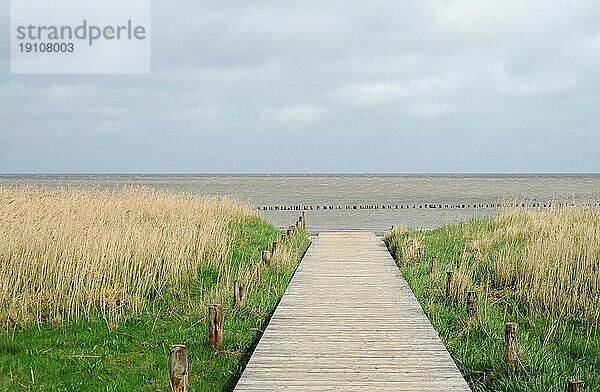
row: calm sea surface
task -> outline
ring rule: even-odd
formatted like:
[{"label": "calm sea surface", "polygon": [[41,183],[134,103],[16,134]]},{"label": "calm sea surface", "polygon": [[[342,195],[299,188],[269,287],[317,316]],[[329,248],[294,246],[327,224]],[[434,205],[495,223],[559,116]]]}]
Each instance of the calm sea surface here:
[{"label": "calm sea surface", "polygon": [[[400,224],[418,228],[429,228],[456,221],[495,214],[495,208],[474,208],[473,204],[489,204],[501,201],[522,200],[528,202],[546,202],[552,200],[590,202],[598,202],[600,198],[600,174],[582,174],[564,175],[560,174],[488,175],[461,174],[435,175],[358,175],[0,175],[0,186],[25,186],[117,188],[130,185],[203,194],[233,196],[246,201],[257,207],[302,205],[307,206],[341,206],[342,209],[311,210],[307,211],[309,227],[312,231],[334,230],[371,230],[379,232],[392,225]],[[286,226],[294,222],[300,211],[260,211],[263,216],[278,226]],[[417,208],[424,204],[441,205],[471,205],[471,208]],[[348,209],[344,206],[391,205],[393,209]],[[395,205],[411,206],[396,210]]]}]

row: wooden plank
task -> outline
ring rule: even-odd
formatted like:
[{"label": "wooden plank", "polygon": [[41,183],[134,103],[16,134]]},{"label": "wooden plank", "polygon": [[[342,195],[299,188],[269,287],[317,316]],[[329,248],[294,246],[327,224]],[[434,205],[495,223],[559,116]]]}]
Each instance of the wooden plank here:
[{"label": "wooden plank", "polygon": [[235,391],[266,391],[287,389],[321,391],[374,390],[415,391],[469,391],[468,386],[399,271],[381,240],[371,233],[357,232],[320,233],[313,242],[297,270],[236,387]]}]

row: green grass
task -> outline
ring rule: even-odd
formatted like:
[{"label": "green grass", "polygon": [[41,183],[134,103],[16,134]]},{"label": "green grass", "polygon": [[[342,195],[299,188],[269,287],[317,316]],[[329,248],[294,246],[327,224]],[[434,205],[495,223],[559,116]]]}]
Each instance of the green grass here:
[{"label": "green grass", "polygon": [[[533,310],[508,287],[494,286],[494,272],[490,265],[504,248],[510,247],[519,255],[526,243],[525,239],[514,241],[509,244],[501,240],[492,240],[480,254],[472,254],[465,251],[467,245],[477,238],[497,238],[491,234],[505,223],[491,219],[452,225],[429,231],[414,231],[386,238],[386,242],[399,264],[401,271],[473,391],[565,391],[568,379],[572,377],[585,381],[586,391],[600,391],[600,331],[597,325],[589,322],[575,312],[569,317],[556,317]],[[478,317],[472,320],[467,317],[464,299],[447,299],[445,293],[445,270],[456,270],[459,263],[468,264],[471,281],[468,288],[478,293]],[[518,365],[512,367],[504,364],[504,326],[505,322],[518,322],[520,354]],[[440,273],[434,277],[430,276],[432,256],[439,260]],[[416,258],[409,248],[414,240],[422,244],[422,254]]]},{"label": "green grass", "polygon": [[[234,235],[229,254],[228,265],[219,270],[207,267],[199,271],[197,278],[190,281],[184,291],[166,291],[155,297],[141,314],[128,317],[117,325],[108,323],[100,318],[73,322],[60,326],[48,324],[21,326],[8,333],[0,333],[0,391],[167,391],[169,386],[168,371],[169,348],[173,344],[185,344],[189,351],[190,391],[220,391],[232,389],[251,353],[252,349],[285,289],[301,256],[310,242],[305,232],[295,235],[286,245],[293,256],[292,262],[262,268],[261,281],[248,285],[246,304],[242,309],[234,310],[232,291],[228,284],[246,271],[249,264],[260,262],[261,252],[280,236],[280,231],[258,218],[246,218],[230,226]],[[217,353],[210,349],[208,343],[207,305],[215,300],[224,305],[224,347]],[[233,275],[226,279],[225,272]]]}]

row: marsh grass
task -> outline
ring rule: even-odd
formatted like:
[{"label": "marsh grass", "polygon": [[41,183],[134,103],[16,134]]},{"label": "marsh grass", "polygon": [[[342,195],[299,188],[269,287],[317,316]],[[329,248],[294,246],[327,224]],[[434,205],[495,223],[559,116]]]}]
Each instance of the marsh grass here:
[{"label": "marsh grass", "polygon": [[113,321],[130,312],[139,312],[150,299],[163,294],[167,290],[179,290],[184,282],[189,281],[200,267],[212,267],[222,276],[228,277],[231,266],[225,263],[229,250],[228,224],[235,218],[254,216],[249,207],[227,199],[218,199],[169,194],[141,189],[127,189],[117,192],[102,192],[90,190],[15,188],[0,188],[0,315],[5,325],[26,323],[30,321],[66,320],[89,316],[99,311],[105,319]]},{"label": "marsh grass", "polygon": [[[460,368],[474,390],[531,390],[535,391],[564,390],[568,377],[578,377],[586,381],[587,390],[598,390],[600,383],[600,269],[600,210],[593,208],[563,205],[541,210],[514,208],[502,210],[496,218],[456,224],[425,232],[412,231],[397,237],[388,233],[385,239],[408,282]],[[503,323],[514,320],[519,323],[522,350],[519,365],[516,369],[507,368],[502,362],[502,339]],[[479,318],[473,321],[465,315],[465,300],[467,291],[477,291],[479,299]],[[432,256],[439,260],[441,272],[452,269],[454,276],[450,299],[445,297],[444,273],[430,274]],[[414,241],[421,241],[424,249],[421,258],[414,258]]]},{"label": "marsh grass", "polygon": [[[107,192],[93,190],[0,188],[0,309],[4,330],[0,332],[0,390],[165,391],[168,385],[168,349],[171,344],[187,344],[190,355],[190,382],[192,391],[219,391],[231,389],[241,372],[310,240],[305,231],[300,231],[278,249],[269,268],[263,266],[260,280],[250,279],[248,265],[261,262],[261,252],[280,236],[281,232],[260,218],[249,206],[226,198],[219,199],[135,189]],[[224,305],[225,337],[222,350],[214,352],[208,345],[207,308],[211,302]],[[242,280],[246,289],[246,305],[239,309],[234,308],[232,290],[233,280]]]}]

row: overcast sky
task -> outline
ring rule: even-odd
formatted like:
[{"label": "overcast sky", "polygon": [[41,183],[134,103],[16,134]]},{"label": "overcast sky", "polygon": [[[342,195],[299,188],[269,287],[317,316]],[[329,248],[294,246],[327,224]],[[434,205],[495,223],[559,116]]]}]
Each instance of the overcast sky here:
[{"label": "overcast sky", "polygon": [[0,172],[483,172],[600,172],[600,1],[485,1],[297,1],[154,1],[152,11],[152,73],[148,75],[11,75],[9,69],[9,9],[7,0],[0,0],[0,25],[4,31],[0,46]]}]

